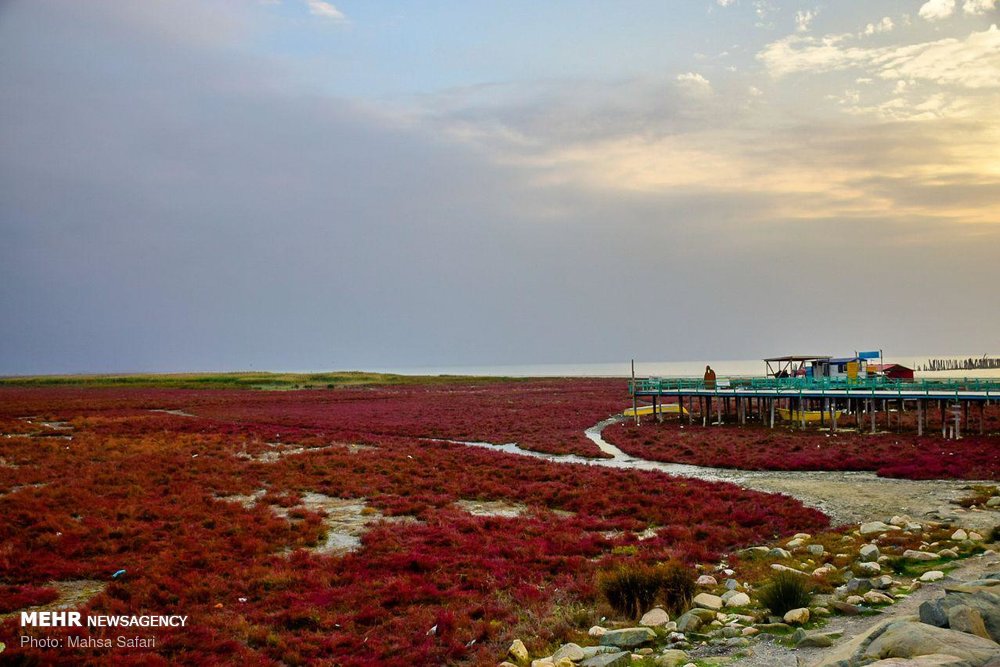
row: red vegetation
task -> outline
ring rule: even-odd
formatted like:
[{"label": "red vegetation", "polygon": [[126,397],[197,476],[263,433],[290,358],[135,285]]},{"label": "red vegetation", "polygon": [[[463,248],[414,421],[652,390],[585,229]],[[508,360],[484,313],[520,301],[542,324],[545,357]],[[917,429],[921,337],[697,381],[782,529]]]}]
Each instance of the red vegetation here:
[{"label": "red vegetation", "polygon": [[[27,662],[146,664],[211,664],[220,662],[360,665],[494,663],[516,631],[527,629],[544,640],[563,629],[550,620],[556,605],[595,603],[594,574],[629,553],[638,561],[707,561],[732,548],[800,530],[812,532],[826,526],[826,518],[788,498],[658,474],[554,463],[422,438],[518,441],[564,451],[583,451],[580,431],[621,406],[621,383],[597,381],[550,381],[342,391],[266,392],[102,389],[0,389],[0,450],[0,585],[31,592],[53,580],[109,579],[119,568],[127,571],[85,607],[92,614],[179,614],[191,616],[188,628],[143,630],[156,638],[156,649],[32,649],[8,644],[7,657]],[[369,524],[359,551],[340,556],[321,556],[307,549],[324,541],[323,513],[298,505],[306,493],[361,499],[387,519]],[[463,499],[504,501],[528,507],[519,518],[480,517],[461,510],[453,503]],[[276,439],[295,447],[295,453],[267,458]],[[265,492],[246,506],[219,497],[258,492]],[[16,618],[0,625],[4,638],[22,634]],[[71,432],[39,425],[39,419],[68,421]],[[65,637],[71,631],[45,628],[39,636]],[[640,541],[638,533],[654,527],[655,537]],[[149,412],[166,408],[197,416]],[[277,514],[272,506],[285,508],[291,521]],[[122,631],[92,630],[112,638]]]},{"label": "red vegetation", "polygon": [[967,479],[990,480],[1000,479],[1000,450],[996,435],[965,435],[958,441],[941,439],[940,428],[921,437],[916,436],[915,426],[905,425],[901,432],[871,434],[843,431],[836,433],[780,427],[772,429],[760,426],[680,426],[677,419],[669,419],[662,423],[647,421],[637,427],[631,422],[612,425],[604,430],[603,438],[631,455],[647,459],[704,466],[756,470],[833,470],[876,471],[880,476],[913,479]]},{"label": "red vegetation", "polygon": [[34,606],[43,605],[57,599],[59,595],[58,591],[51,587],[26,585],[16,586],[0,585],[0,613],[6,613]]}]

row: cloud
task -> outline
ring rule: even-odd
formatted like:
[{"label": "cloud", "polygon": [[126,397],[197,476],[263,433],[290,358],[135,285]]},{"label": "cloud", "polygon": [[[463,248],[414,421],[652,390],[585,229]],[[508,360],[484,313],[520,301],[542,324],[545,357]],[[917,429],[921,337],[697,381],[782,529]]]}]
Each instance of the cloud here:
[{"label": "cloud", "polygon": [[885,80],[894,81],[901,78],[916,79],[939,85],[955,86],[968,89],[1000,89],[1000,79],[995,75],[1000,69],[1000,32],[995,25],[983,31],[970,33],[965,39],[947,38],[930,42],[875,48],[849,46],[845,35],[828,36],[821,38],[793,35],[768,44],[757,56],[771,75],[778,78],[797,73],[819,73],[850,69],[859,69]]},{"label": "cloud", "polygon": [[727,7],[731,6],[735,4],[736,0],[716,0],[718,5],[722,7]]},{"label": "cloud", "polygon": [[886,16],[879,21],[874,23],[868,23],[863,32],[864,35],[869,36],[876,34],[885,33],[892,31],[894,27],[894,23],[890,17]]},{"label": "cloud", "polygon": [[801,32],[808,32],[811,23],[819,12],[816,10],[800,10],[796,12],[795,20],[796,26],[796,31]]},{"label": "cloud", "polygon": [[956,0],[929,0],[921,6],[918,13],[921,18],[930,21],[935,21],[945,19],[953,14],[956,6]]},{"label": "cloud", "polygon": [[981,15],[993,10],[996,5],[997,0],[965,0],[963,4],[963,12],[970,15]]},{"label": "cloud", "polygon": [[700,74],[692,72],[686,72],[675,77],[679,87],[689,94],[696,96],[705,96],[712,94],[712,87],[710,81]]},{"label": "cloud", "polygon": [[316,16],[320,16],[326,18],[339,22],[345,22],[348,18],[332,4],[323,0],[306,0],[310,13]]}]

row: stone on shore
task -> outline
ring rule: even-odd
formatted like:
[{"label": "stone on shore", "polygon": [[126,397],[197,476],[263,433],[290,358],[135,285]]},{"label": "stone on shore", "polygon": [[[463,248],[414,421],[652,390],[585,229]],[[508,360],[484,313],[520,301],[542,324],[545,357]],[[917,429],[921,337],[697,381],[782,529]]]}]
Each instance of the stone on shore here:
[{"label": "stone on shore", "polygon": [[718,596],[706,593],[701,593],[692,598],[692,604],[696,607],[717,611],[722,609],[724,603],[720,597]]},{"label": "stone on shore", "polygon": [[634,627],[607,631],[600,639],[600,644],[606,646],[612,645],[625,649],[629,649],[638,647],[645,643],[652,641],[656,638],[655,632],[651,629],[647,627]]},{"label": "stone on shore", "polygon": [[810,613],[808,608],[796,608],[798,609],[793,609],[785,613],[783,617],[784,622],[790,625],[801,625],[807,623],[810,617]]},{"label": "stone on shore", "polygon": [[643,615],[639,622],[640,626],[653,627],[659,627],[667,624],[670,620],[669,616],[666,611],[658,607],[650,610]]}]

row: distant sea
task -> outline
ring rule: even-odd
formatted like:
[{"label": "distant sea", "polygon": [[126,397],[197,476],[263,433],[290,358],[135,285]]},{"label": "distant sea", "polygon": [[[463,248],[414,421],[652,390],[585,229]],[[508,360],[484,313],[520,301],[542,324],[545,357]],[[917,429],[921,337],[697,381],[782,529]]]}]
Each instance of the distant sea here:
[{"label": "distant sea", "polygon": [[[524,377],[629,377],[631,372],[629,359],[619,363],[575,363],[512,365],[452,366],[376,368],[362,369],[367,371],[408,375],[458,375]],[[635,361],[636,376],[689,377],[702,377],[706,365],[711,365],[719,376],[738,376],[743,377],[764,376],[766,368],[763,360],[704,360],[679,362]],[[961,355],[950,354],[911,356],[885,356],[884,363],[899,363],[914,369],[925,364],[930,359],[964,359],[982,357],[981,353]],[[984,369],[926,372],[917,372],[915,376],[929,378],[954,377],[1000,377],[1000,369]],[[988,354],[991,358],[1000,355]]]}]

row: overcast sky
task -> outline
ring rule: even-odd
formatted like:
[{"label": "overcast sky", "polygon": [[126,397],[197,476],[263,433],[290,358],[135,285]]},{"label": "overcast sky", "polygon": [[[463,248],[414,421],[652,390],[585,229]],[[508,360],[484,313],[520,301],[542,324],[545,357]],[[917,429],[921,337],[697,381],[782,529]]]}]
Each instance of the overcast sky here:
[{"label": "overcast sky", "polygon": [[1000,333],[1000,15],[994,0],[699,0],[500,2],[7,0],[0,7],[0,374],[103,371],[362,368],[404,366],[749,358],[795,352],[838,354],[878,346],[901,354],[998,352]]}]

